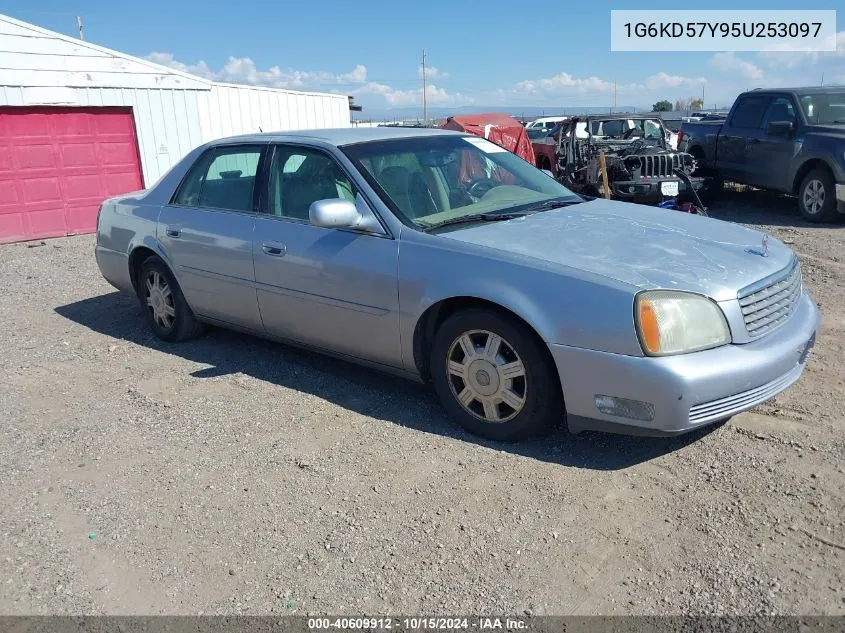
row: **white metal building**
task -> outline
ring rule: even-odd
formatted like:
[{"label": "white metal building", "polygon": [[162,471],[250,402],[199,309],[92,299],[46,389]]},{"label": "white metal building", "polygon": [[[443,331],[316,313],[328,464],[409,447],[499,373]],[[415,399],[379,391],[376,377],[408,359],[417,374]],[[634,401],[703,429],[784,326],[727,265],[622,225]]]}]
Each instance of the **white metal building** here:
[{"label": "white metal building", "polygon": [[98,205],[105,197],[149,186],[191,149],[216,138],[249,132],[350,126],[349,99],[344,95],[306,92],[217,83],[0,15],[0,243],[93,231]]}]

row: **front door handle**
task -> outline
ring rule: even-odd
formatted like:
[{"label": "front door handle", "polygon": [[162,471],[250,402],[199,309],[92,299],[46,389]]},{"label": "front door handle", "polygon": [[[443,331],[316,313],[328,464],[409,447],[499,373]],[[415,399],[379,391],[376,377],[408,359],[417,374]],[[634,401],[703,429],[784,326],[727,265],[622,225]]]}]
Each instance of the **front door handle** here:
[{"label": "front door handle", "polygon": [[181,228],[174,226],[169,226],[165,229],[167,237],[175,238],[179,238],[181,235]]},{"label": "front door handle", "polygon": [[262,245],[263,252],[267,254],[272,256],[281,257],[286,254],[286,247],[284,244],[276,242],[264,242]]},{"label": "front door handle", "polygon": [[756,138],[749,138],[748,141],[749,144],[757,144],[761,142],[760,139]]}]

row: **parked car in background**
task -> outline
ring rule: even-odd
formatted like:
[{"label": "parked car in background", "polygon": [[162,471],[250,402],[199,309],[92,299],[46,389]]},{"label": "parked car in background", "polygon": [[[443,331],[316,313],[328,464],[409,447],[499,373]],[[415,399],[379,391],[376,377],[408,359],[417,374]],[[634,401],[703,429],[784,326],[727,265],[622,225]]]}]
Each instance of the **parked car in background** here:
[{"label": "parked car in background", "polygon": [[498,440],[514,440],[542,431],[564,418],[572,432],[589,428],[672,435],[722,420],[771,398],[799,378],[815,338],[818,312],[801,285],[801,266],[788,246],[753,229],[693,215],[579,196],[518,157],[486,139],[466,133],[405,128],[354,128],[243,136],[215,141],[193,150],[149,190],[104,201],[97,222],[96,259],[104,278],[117,288],[137,298],[150,329],[163,340],[176,343],[198,335],[206,322],[300,345],[419,380],[430,380],[447,412],[470,432]]},{"label": "parked car in background", "polygon": [[725,179],[762,188],[797,195],[800,213],[810,222],[830,221],[845,212],[845,87],[816,88],[805,88],[749,91],[738,97],[725,121],[683,123],[680,132],[680,147],[694,156],[700,163],[699,173],[713,177],[718,181]]},{"label": "parked car in background", "polygon": [[531,140],[525,127],[515,119],[504,113],[482,113],[476,114],[449,116],[438,128],[470,133],[491,141],[513,153],[533,165],[535,161]]},{"label": "parked car in background", "polygon": [[693,112],[680,120],[688,122],[693,122],[701,120],[707,117],[711,113],[702,111]]},{"label": "parked car in background", "polygon": [[548,137],[552,135],[552,131],[544,128],[536,127],[538,128],[525,129],[529,139],[532,141]]},{"label": "parked car in background", "polygon": [[530,131],[535,130],[541,130],[545,132],[551,132],[556,125],[568,119],[568,117],[556,116],[558,117],[541,117],[529,122],[525,126],[526,130]]},{"label": "parked car in background", "polygon": [[708,179],[691,177],[697,166],[691,155],[675,151],[672,145],[673,136],[659,118],[626,114],[614,116],[587,116],[582,120],[572,119],[562,132],[562,137],[555,150],[562,183],[574,190],[590,195],[604,194],[604,176],[602,172],[602,154],[604,159],[609,197],[635,202],[656,202],[668,197],[693,198],[693,192],[705,189],[709,183]]},{"label": "parked car in background", "polygon": [[[534,138],[529,131],[535,155],[536,164],[538,168],[550,171],[556,177],[560,177],[563,173],[561,164],[558,158],[560,153],[558,148],[561,135],[568,136],[574,128],[577,138],[583,139],[608,136],[603,129],[603,120],[612,120],[613,134],[620,136],[626,132],[635,137],[642,136],[645,132],[643,125],[648,127],[648,133],[653,134],[654,126],[662,126],[665,134],[667,146],[671,149],[677,150],[678,134],[663,126],[660,118],[631,115],[604,115],[606,116],[581,117],[576,126],[569,126],[569,119],[558,124],[547,134],[539,134]],[[622,125],[622,132],[617,134],[615,128]],[[635,118],[624,118],[630,116]]]}]

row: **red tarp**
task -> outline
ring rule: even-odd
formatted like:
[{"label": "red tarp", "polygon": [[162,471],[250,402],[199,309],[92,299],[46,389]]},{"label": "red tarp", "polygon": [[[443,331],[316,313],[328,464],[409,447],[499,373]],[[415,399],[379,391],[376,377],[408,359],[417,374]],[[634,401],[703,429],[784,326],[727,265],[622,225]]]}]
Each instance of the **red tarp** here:
[{"label": "red tarp", "polygon": [[535,166],[535,157],[531,142],[524,127],[515,119],[503,113],[492,113],[490,114],[474,114],[449,117],[440,128],[468,132],[487,139],[500,145]]}]

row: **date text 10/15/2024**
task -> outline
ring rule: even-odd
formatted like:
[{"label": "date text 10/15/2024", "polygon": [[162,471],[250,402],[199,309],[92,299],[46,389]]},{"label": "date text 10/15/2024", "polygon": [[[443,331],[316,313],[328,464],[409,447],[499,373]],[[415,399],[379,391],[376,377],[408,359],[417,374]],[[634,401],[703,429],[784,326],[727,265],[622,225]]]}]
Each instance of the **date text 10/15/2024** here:
[{"label": "date text 10/15/2024", "polygon": [[473,618],[459,617],[321,617],[307,619],[308,630],[387,630],[394,629],[399,631],[422,630],[497,630],[507,631],[522,630],[527,628],[526,621],[518,618],[504,617],[477,617]]}]

